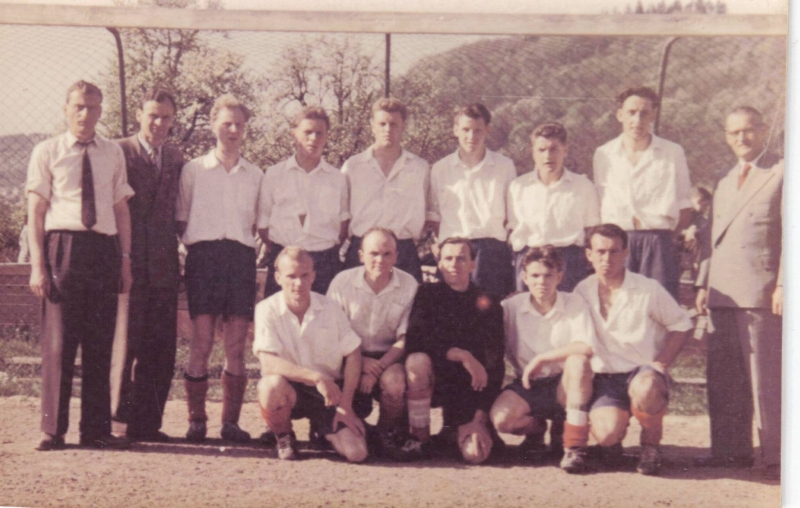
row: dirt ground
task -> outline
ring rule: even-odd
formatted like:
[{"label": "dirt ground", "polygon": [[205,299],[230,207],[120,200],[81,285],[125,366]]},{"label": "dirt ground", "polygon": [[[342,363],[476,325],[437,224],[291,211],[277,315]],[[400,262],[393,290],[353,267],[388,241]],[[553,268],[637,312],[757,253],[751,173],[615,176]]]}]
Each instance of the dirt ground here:
[{"label": "dirt ground", "polygon": [[[708,452],[708,421],[706,417],[666,416],[663,449],[665,464],[660,477],[645,477],[634,472],[639,430],[633,421],[625,443],[631,464],[624,470],[603,470],[584,476],[569,476],[552,464],[535,466],[527,464],[514,453],[518,438],[503,436],[510,444],[503,459],[491,465],[467,466],[457,461],[437,460],[407,465],[377,461],[356,465],[348,464],[330,454],[303,451],[304,461],[279,462],[274,451],[256,444],[232,447],[224,445],[219,439],[210,439],[203,445],[188,445],[182,438],[168,444],[137,444],[129,451],[99,451],[77,448],[79,403],[73,398],[66,450],[40,453],[33,449],[39,438],[39,400],[34,398],[18,396],[0,399],[0,506],[99,506],[198,507],[213,506],[306,507],[359,506],[460,507],[652,507],[755,507],[780,506],[780,488],[777,481],[764,481],[759,470],[698,469],[691,466],[691,457]],[[172,401],[167,405],[164,429],[171,436],[182,436],[186,429],[185,402]],[[249,402],[243,409],[241,425],[257,437],[264,427],[255,404]],[[209,437],[218,436],[221,403],[209,403]],[[307,419],[294,423],[300,441],[307,440]],[[434,412],[434,431],[441,423],[439,412]]]}]

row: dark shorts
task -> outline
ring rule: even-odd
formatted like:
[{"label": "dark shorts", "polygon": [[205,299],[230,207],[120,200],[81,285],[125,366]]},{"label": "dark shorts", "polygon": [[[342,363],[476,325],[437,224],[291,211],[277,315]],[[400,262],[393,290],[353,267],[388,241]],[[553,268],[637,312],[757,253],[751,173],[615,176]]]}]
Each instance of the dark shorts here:
[{"label": "dark shorts", "polygon": [[559,385],[561,381],[561,373],[554,376],[532,380],[530,389],[525,389],[520,378],[515,379],[512,383],[505,387],[505,390],[512,391],[521,397],[529,406],[531,415],[536,418],[554,420],[563,420],[565,417],[565,409],[559,404],[557,394]]},{"label": "dark shorts", "polygon": [[434,374],[434,384],[431,407],[442,407],[444,427],[456,428],[471,421],[474,417],[478,407],[480,393],[472,389],[471,385],[472,379],[469,373],[459,364],[451,362],[438,364],[435,362],[433,366]]},{"label": "dark shorts", "polygon": [[673,233],[669,230],[636,230],[627,232],[629,237],[629,255],[627,259],[627,270],[658,280],[677,301],[678,297],[680,270],[680,258],[673,240]]},{"label": "dark shorts", "polygon": [[256,290],[256,250],[232,240],[218,240],[194,243],[188,247],[185,272],[189,311],[192,318],[204,314],[228,316],[245,316],[252,321]]},{"label": "dark shorts", "polygon": [[637,368],[630,372],[624,373],[598,373],[594,374],[593,383],[593,394],[590,406],[592,410],[603,407],[613,407],[630,412],[631,402],[628,392],[629,386],[634,377],[640,372],[653,371],[663,378],[666,384],[667,378],[648,364]]},{"label": "dark shorts", "polygon": [[[289,381],[296,394],[296,402],[291,413],[291,419],[309,418],[312,427],[324,435],[335,433],[342,428],[333,429],[332,425],[337,411],[335,406],[326,407],[322,396],[315,387],[296,382]],[[353,398],[352,408],[355,414],[363,420],[372,412],[372,396],[356,391]],[[343,381],[336,381],[341,389]]]}]

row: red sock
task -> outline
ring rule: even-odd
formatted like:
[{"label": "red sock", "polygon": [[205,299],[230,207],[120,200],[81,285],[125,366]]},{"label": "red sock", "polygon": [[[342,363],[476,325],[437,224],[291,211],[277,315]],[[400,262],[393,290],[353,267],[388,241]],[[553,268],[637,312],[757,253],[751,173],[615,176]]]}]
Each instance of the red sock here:
[{"label": "red sock", "polygon": [[640,411],[632,404],[631,409],[632,414],[640,423],[642,427],[642,431],[640,439],[640,444],[645,445],[658,445],[662,439],[663,431],[663,420],[666,410],[654,415],[648,414]]}]

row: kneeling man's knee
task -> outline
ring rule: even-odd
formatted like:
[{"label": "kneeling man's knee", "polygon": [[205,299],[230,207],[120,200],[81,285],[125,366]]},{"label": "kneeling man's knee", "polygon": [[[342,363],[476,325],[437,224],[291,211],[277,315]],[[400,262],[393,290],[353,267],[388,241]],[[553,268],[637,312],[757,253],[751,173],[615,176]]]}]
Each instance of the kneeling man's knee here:
[{"label": "kneeling man's knee", "polygon": [[629,413],[613,408],[602,408],[590,413],[590,420],[591,432],[594,437],[601,446],[611,446],[621,442],[625,437],[630,417]]},{"label": "kneeling man's knee", "polygon": [[666,409],[668,402],[668,388],[665,379],[656,372],[650,371],[639,374],[630,382],[629,393],[633,407],[644,413],[653,415],[661,413]]},{"label": "kneeling man's knee", "polygon": [[380,381],[381,390],[385,396],[397,399],[403,397],[406,390],[406,379],[405,372],[401,365],[395,364],[385,370],[381,376]]}]

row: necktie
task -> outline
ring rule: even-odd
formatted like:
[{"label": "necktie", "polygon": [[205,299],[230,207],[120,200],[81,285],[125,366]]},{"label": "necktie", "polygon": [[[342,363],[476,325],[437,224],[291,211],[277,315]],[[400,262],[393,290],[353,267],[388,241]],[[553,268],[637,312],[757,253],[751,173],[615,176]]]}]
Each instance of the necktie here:
[{"label": "necktie", "polygon": [[738,184],[737,189],[741,189],[741,188],[745,181],[752,167],[752,165],[748,163],[745,163],[742,168],[741,172],[739,173],[738,180]]},{"label": "necktie", "polygon": [[162,165],[160,149],[159,147],[154,147],[152,152],[152,156],[153,162],[156,168],[160,171],[161,169],[161,163]]},{"label": "necktie", "polygon": [[86,142],[79,141],[75,143],[82,148],[82,164],[81,187],[81,222],[89,231],[97,223],[96,212],[95,195],[93,182],[91,161],[89,157],[88,150],[89,145],[94,141]]}]

